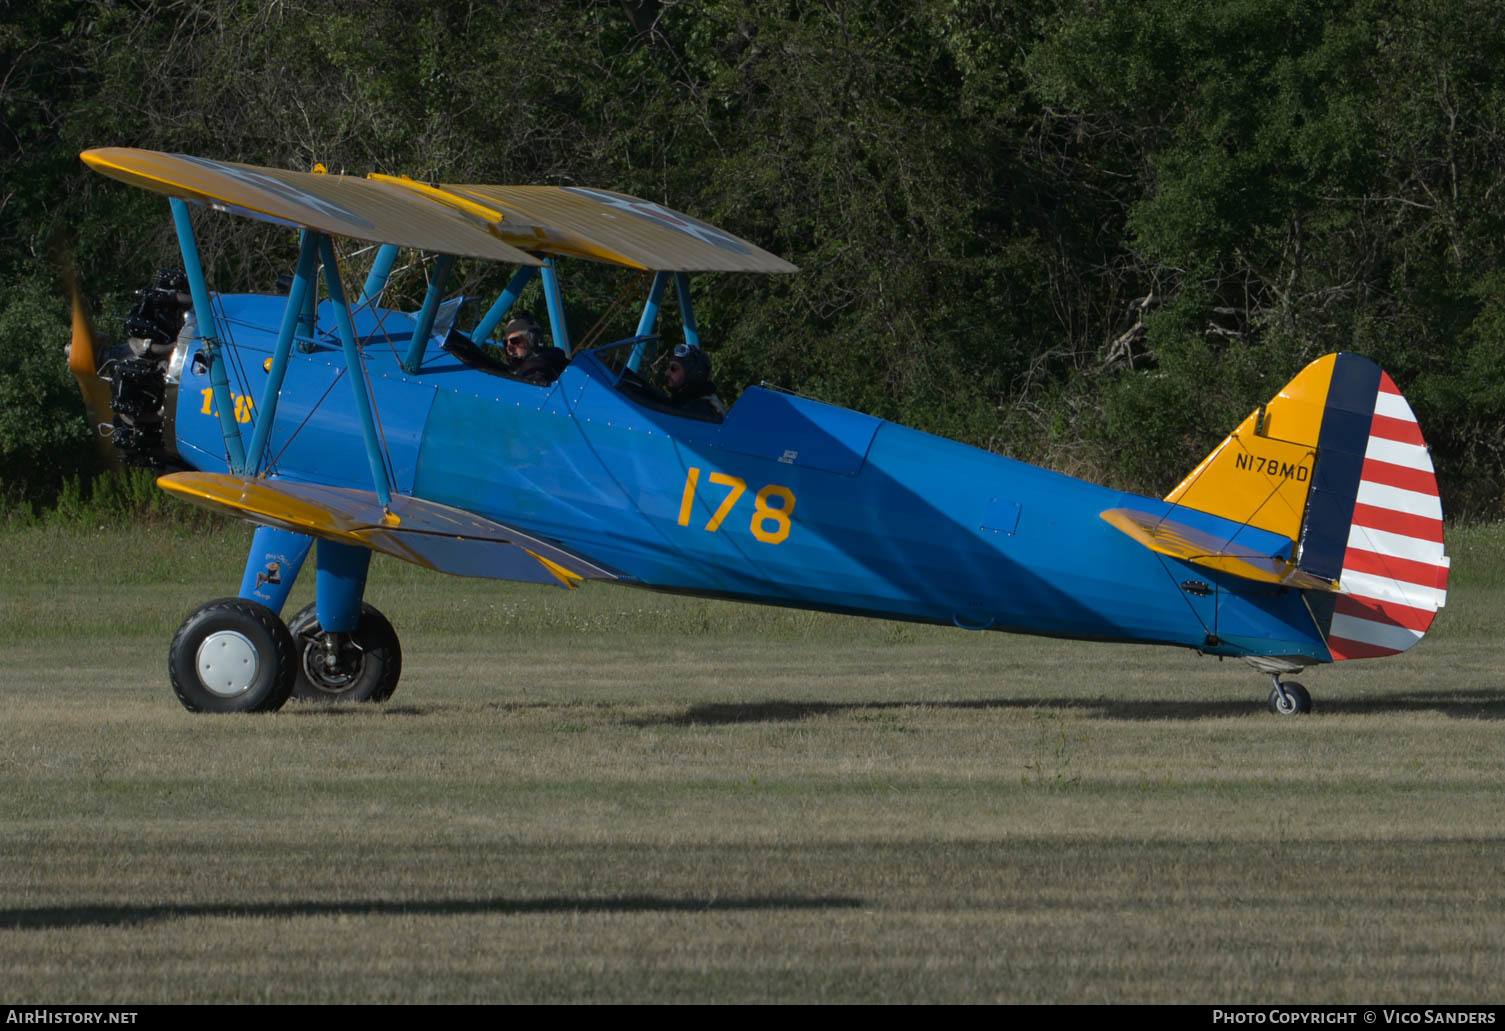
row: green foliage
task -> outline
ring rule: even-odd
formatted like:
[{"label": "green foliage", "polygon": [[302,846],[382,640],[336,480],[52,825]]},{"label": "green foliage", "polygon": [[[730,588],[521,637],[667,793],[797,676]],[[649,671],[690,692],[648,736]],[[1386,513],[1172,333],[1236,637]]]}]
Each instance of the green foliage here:
[{"label": "green foliage", "polygon": [[[1467,330],[1480,306],[1480,282],[1500,266],[1501,93],[1495,73],[1505,42],[1497,6],[1465,0],[1423,9],[1364,2],[1297,4],[1281,0],[1229,0],[1189,4],[1161,0],[1136,5],[1069,5],[1028,63],[1045,98],[1068,109],[1079,125],[1081,159],[1120,206],[1128,249],[1126,270],[1156,307],[1176,308],[1175,328],[1148,320],[1108,359],[1131,364],[1135,375],[1179,377],[1188,371],[1186,355],[1205,354],[1199,377],[1219,390],[1260,387],[1255,368],[1280,372],[1271,390],[1310,359],[1333,350],[1359,350],[1382,362],[1413,399],[1436,449],[1447,507],[1475,511],[1499,502],[1499,473],[1481,479],[1477,453],[1453,428],[1465,411],[1445,400],[1451,382],[1490,374],[1467,356]],[[1157,440],[1155,470],[1126,451],[1120,473],[1133,482],[1174,482],[1177,449]],[[1112,384],[1106,406],[1160,390]],[[1183,400],[1197,416],[1210,414],[1189,388]],[[1241,395],[1244,410],[1270,395],[1268,391]]]},{"label": "green foliage", "polygon": [[93,459],[81,398],[66,365],[65,352],[69,334],[66,305],[55,288],[39,274],[17,281],[0,301],[0,498],[18,499],[56,488],[65,476],[91,467]]},{"label": "green foliage", "polygon": [[[1433,445],[1449,511],[1498,512],[1505,487],[1505,443],[1498,439],[1497,287],[1505,264],[1505,27],[1492,0],[1397,6],[1376,0],[1153,0],[1127,5],[1081,0],[929,0],[900,9],[871,0],[832,5],[701,3],[479,5],[451,0],[261,4],[235,0],[44,0],[0,12],[0,93],[8,146],[0,147],[0,279],[38,281],[63,250],[75,254],[88,291],[116,296],[177,259],[161,200],[84,171],[75,154],[89,145],[131,145],[297,168],[394,172],[455,181],[597,184],[664,201],[763,245],[800,265],[799,276],[696,281],[697,312],[727,394],[762,379],[968,441],[1155,493],[1165,490],[1239,418],[1321,353],[1355,349],[1381,361],[1411,398]],[[206,266],[221,289],[266,289],[292,262],[293,234],[234,218],[201,218]],[[566,267],[574,331],[582,336],[626,285],[621,276],[585,262]],[[499,290],[508,270],[462,262],[459,280],[471,295]],[[36,332],[40,294],[6,303],[7,320]],[[393,297],[421,297],[425,272],[416,264],[394,279]],[[77,410],[59,398],[36,425],[44,436]],[[624,313],[602,331],[623,336],[636,320]]]},{"label": "green foliage", "polygon": [[[157,472],[140,468],[114,469],[91,476],[71,475],[64,477],[49,498],[49,504],[40,510],[29,504],[12,501],[0,512],[0,528],[11,531],[44,529],[59,532],[75,532],[127,526],[137,533],[144,527],[172,527],[184,530],[207,531],[245,524],[174,499],[156,486]],[[42,563],[54,560],[55,556],[41,556]]]}]

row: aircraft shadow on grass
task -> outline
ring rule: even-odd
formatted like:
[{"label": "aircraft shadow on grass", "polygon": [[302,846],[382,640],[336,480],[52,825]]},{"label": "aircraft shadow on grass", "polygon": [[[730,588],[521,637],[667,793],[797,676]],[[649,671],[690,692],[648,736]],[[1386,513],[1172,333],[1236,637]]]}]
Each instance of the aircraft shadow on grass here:
[{"label": "aircraft shadow on grass", "polygon": [[62,929],[78,927],[127,926],[187,918],[273,918],[360,915],[390,916],[515,915],[560,913],[713,912],[844,909],[860,908],[868,903],[851,896],[795,896],[686,898],[648,895],[631,895],[613,898],[554,896],[531,899],[485,898],[424,901],[359,900],[326,902],[312,900],[278,903],[233,903],[57,906],[0,910],[0,929]]},{"label": "aircraft shadow on grass", "polygon": [[[794,722],[815,717],[867,711],[878,712],[917,709],[1003,710],[1034,709],[1081,712],[1099,718],[1129,721],[1230,718],[1262,711],[1263,705],[1245,700],[1180,701],[1156,699],[1021,697],[1017,698],[944,701],[826,702],[768,700],[744,703],[705,703],[694,705],[676,715],[628,720],[627,724],[640,727],[665,726],[722,725],[762,722]],[[1326,715],[1370,715],[1434,712],[1457,719],[1505,720],[1505,701],[1497,692],[1482,690],[1451,692],[1445,696],[1434,694],[1399,695],[1373,699],[1325,700],[1319,712]]]},{"label": "aircraft shadow on grass", "polygon": [[[621,721],[630,727],[701,727],[749,722],[791,722],[855,712],[895,712],[902,709],[1048,709],[1132,722],[1154,719],[1229,719],[1261,710],[1260,704],[1242,700],[1174,701],[1156,699],[1024,697],[1020,698],[966,698],[950,701],[704,701],[672,715],[642,716]],[[1374,716],[1388,713],[1435,712],[1452,719],[1505,719],[1505,701],[1497,692],[1480,689],[1439,694],[1403,694],[1380,698],[1359,698],[1324,700],[1320,713],[1331,716]],[[346,706],[311,706],[288,711],[287,715],[320,718],[356,718],[362,710]],[[414,705],[382,708],[381,716],[433,716],[445,709],[444,704]],[[522,703],[494,703],[495,710],[575,709],[576,704],[529,701]]]},{"label": "aircraft shadow on grass", "polygon": [[[916,709],[999,710],[1034,709],[1080,712],[1099,718],[1127,721],[1234,718],[1262,710],[1261,704],[1243,700],[1206,700],[1184,701],[1156,699],[1021,697],[1002,699],[980,699],[941,701],[874,701],[840,702],[773,700],[698,703],[676,714],[626,719],[623,724],[639,728],[794,722],[821,716]],[[1495,690],[1455,690],[1444,694],[1426,693],[1393,695],[1381,698],[1325,700],[1320,711],[1323,715],[1376,715],[1433,712],[1455,719],[1505,720],[1505,702]],[[289,715],[304,717],[356,717],[362,712],[357,708],[319,705],[290,711]],[[438,714],[445,705],[388,706],[380,711],[383,716],[425,717]],[[525,703],[496,703],[493,707],[505,710],[575,709],[576,703],[529,702]]]}]

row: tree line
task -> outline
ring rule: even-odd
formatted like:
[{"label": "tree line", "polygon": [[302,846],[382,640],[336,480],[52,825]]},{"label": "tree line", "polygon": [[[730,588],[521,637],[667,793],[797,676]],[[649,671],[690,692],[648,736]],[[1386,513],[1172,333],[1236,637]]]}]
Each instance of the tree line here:
[{"label": "tree line", "polygon": [[[798,276],[697,278],[696,311],[723,385],[766,381],[1098,481],[1162,495],[1246,414],[1318,355],[1357,350],[1381,362],[1408,396],[1432,445],[1448,513],[1469,519],[1498,517],[1505,487],[1505,107],[1505,8],[1492,0],[1141,0],[958,0],[790,2],[643,0],[472,3],[455,0],[31,0],[0,11],[0,493],[13,500],[43,498],[96,461],[61,351],[68,334],[61,269],[76,265],[106,333],[175,245],[163,201],[85,171],[76,154],[95,145],[137,146],[282,167],[386,172],[453,181],[595,185],[657,200],[750,239],[802,267]],[[242,220],[217,218],[203,241],[211,279],[219,289],[264,289],[292,265],[292,239]],[[573,264],[575,319],[588,326],[623,285]],[[465,269],[467,290],[496,289],[507,270]]]}]

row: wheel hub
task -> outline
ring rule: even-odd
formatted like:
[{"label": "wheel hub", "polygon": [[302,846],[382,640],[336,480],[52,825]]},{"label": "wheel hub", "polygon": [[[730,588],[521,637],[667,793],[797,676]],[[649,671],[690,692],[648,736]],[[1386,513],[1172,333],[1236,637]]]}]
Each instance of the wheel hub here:
[{"label": "wheel hub", "polygon": [[349,688],[362,672],[364,656],[360,648],[350,641],[329,640],[330,635],[320,634],[307,640],[302,651],[302,669],[309,682],[320,690],[331,693],[339,693]]},{"label": "wheel hub", "polygon": [[221,630],[208,635],[200,645],[196,654],[195,666],[200,682],[206,690],[221,697],[232,698],[245,693],[256,682],[259,666],[257,651],[251,641],[243,634],[230,630]]}]

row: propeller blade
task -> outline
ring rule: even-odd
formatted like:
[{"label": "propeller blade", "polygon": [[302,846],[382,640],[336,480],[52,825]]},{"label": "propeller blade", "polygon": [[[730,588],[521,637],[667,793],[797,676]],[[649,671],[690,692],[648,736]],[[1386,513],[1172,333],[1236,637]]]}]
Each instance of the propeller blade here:
[{"label": "propeller blade", "polygon": [[111,388],[98,374],[99,353],[102,349],[90,321],[74,271],[69,262],[64,269],[65,285],[70,298],[72,313],[72,338],[68,348],[68,363],[82,394],[93,437],[107,467],[117,469],[124,468],[119,454],[108,439],[114,423],[111,407]]}]

